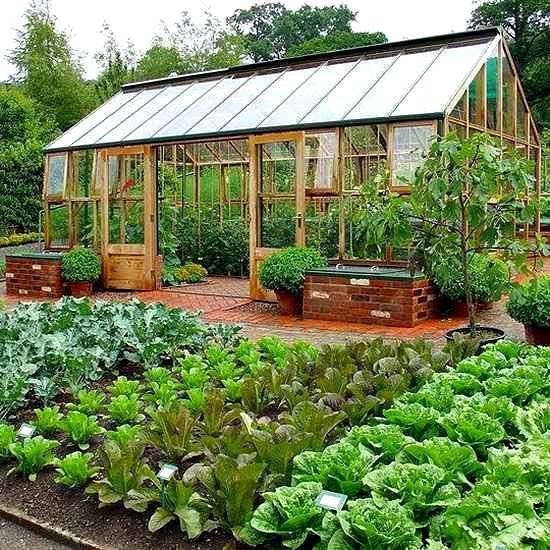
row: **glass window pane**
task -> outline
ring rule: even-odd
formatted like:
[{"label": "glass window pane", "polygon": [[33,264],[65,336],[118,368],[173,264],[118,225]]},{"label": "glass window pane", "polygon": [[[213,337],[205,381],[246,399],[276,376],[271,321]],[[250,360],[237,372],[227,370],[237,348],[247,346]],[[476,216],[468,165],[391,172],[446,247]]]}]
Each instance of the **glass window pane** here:
[{"label": "glass window pane", "polygon": [[273,82],[280,76],[280,72],[262,75],[254,76],[244,84],[234,93],[229,97],[217,108],[209,114],[193,128],[193,134],[202,134],[215,132],[221,130],[231,119],[237,115],[257,97],[270,87]]},{"label": "glass window pane", "polygon": [[47,193],[49,197],[59,197],[63,196],[65,185],[65,177],[66,155],[62,154],[63,155],[52,155],[48,156],[48,178]]},{"label": "glass window pane", "polygon": [[63,148],[70,147],[76,141],[83,136],[98,124],[105,120],[133,98],[138,92],[128,93],[119,92],[96,110],[83,119],[60,136],[60,137],[49,145],[53,148]]},{"label": "glass window pane", "polygon": [[246,81],[242,78],[236,79],[228,78],[221,81],[190,108],[180,115],[158,133],[158,137],[180,136],[189,132],[194,133],[193,126],[200,122],[202,118],[209,114],[211,110],[222,108],[224,100],[241,85]]},{"label": "glass window pane", "polygon": [[306,214],[305,218],[306,238],[306,246],[317,249],[322,255],[328,258],[334,258],[338,256],[339,229],[339,199],[334,197],[307,197],[306,202]]},{"label": "glass window pane", "polygon": [[466,121],[466,91],[457,103],[451,114],[451,117],[461,120]]},{"label": "glass window pane", "polygon": [[143,244],[144,238],[143,195],[144,188],[143,169],[143,155],[127,155],[123,156],[110,156],[108,164],[109,211],[109,242],[113,244]]},{"label": "glass window pane", "polygon": [[76,151],[72,153],[73,157],[73,196],[76,198],[88,198],[94,195],[93,182],[94,155],[96,154],[91,150],[86,150],[84,151]]},{"label": "glass window pane", "polygon": [[335,130],[330,131],[305,134],[305,152],[304,156],[305,164],[305,187],[309,189],[323,190],[336,189],[336,175],[337,165],[336,161],[337,149],[337,135]]},{"label": "glass window pane", "polygon": [[498,48],[496,48],[489,57],[486,63],[487,79],[486,85],[487,101],[487,128],[494,130],[500,130],[500,119],[498,114],[499,90],[499,63]]},{"label": "glass window pane", "polygon": [[393,130],[392,178],[394,186],[401,186],[406,185],[406,181],[412,179],[416,170],[420,163],[423,155],[427,148],[431,138],[434,134],[434,128],[430,125],[423,125],[421,126],[396,126]]},{"label": "glass window pane", "polygon": [[503,91],[502,89],[503,97],[503,132],[509,135],[514,135],[515,128],[514,125],[514,113],[515,95],[516,91],[515,86],[515,81],[510,64],[505,55],[503,58]]},{"label": "glass window pane", "polygon": [[379,58],[368,59],[361,62],[316,106],[312,112],[307,115],[303,122],[310,123],[341,120],[346,113],[360,100],[363,95],[383,74],[388,68],[395,57],[385,57]]},{"label": "glass window pane", "polygon": [[90,247],[99,245],[99,223],[100,219],[99,212],[99,201],[93,202],[77,203],[73,204],[73,217],[72,219],[75,243],[81,245]]},{"label": "glass window pane", "polygon": [[261,127],[272,127],[298,124],[302,119],[344,76],[347,73],[353,68],[354,63],[340,63],[331,65],[322,66],[299,88],[282,103],[266,120],[261,123]]},{"label": "glass window pane", "polygon": [[469,97],[469,123],[484,127],[485,108],[484,97],[484,69],[482,68],[478,73],[473,81],[470,83],[468,91]]},{"label": "glass window pane", "polygon": [[517,97],[517,127],[516,129],[517,133],[517,137],[521,139],[527,139],[527,129],[528,121],[527,110],[522,98],[518,92]]},{"label": "glass window pane", "polygon": [[69,246],[69,207],[65,204],[50,204],[48,207],[48,225],[50,246],[54,248],[65,248]]},{"label": "glass window pane", "polygon": [[259,191],[262,193],[294,193],[295,189],[296,171],[296,161],[295,146],[294,142],[288,141],[281,142],[269,143],[259,145],[260,176],[260,187]]},{"label": "glass window pane", "polygon": [[452,122],[449,125],[449,131],[452,132],[456,133],[459,138],[462,139],[466,139],[467,136],[466,127],[465,125]]},{"label": "glass window pane", "polygon": [[374,86],[352,111],[346,116],[346,120],[353,120],[389,116],[395,108],[397,103],[401,100],[404,94],[426,70],[438,51],[430,51],[403,55],[398,59],[388,71],[378,80]]},{"label": "glass window pane", "polygon": [[262,94],[248,105],[243,111],[223,127],[223,131],[228,131],[243,130],[257,127],[275,109],[307,79],[314,72],[315,68],[290,70],[284,74],[278,79]]},{"label": "glass window pane", "polygon": [[295,245],[296,239],[296,214],[295,199],[273,197],[271,198],[260,198],[259,203],[260,247],[273,248],[282,248]]},{"label": "glass window pane", "polygon": [[[462,84],[465,76],[471,73],[483,52],[487,47],[486,43],[467,46],[446,48],[416,83],[393,113],[394,117],[415,114],[444,112]],[[403,88],[401,92],[406,93],[407,88]]]}]

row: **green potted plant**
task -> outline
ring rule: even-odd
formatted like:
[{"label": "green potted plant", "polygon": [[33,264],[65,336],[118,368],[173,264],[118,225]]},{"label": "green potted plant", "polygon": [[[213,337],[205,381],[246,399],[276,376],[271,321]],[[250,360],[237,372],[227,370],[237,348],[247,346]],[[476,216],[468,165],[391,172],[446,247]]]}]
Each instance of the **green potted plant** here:
[{"label": "green potted plant", "polygon": [[534,194],[534,179],[529,161],[495,144],[492,137],[484,134],[476,134],[464,140],[453,133],[433,140],[421,165],[410,182],[411,192],[410,202],[413,232],[412,256],[415,263],[421,262],[432,277],[436,266],[449,265],[448,258],[457,258],[457,264],[451,268],[459,274],[468,311],[468,326],[447,333],[447,338],[452,339],[455,331],[480,338],[482,344],[504,337],[504,332],[498,328],[477,326],[476,319],[474,286],[471,267],[478,252],[498,252],[503,259],[514,265],[517,271],[527,271],[526,260],[530,252],[540,250],[540,239],[536,240],[534,245],[516,240],[514,233],[515,222],[525,223],[534,219],[536,201],[524,205],[523,198]]},{"label": "green potted plant", "polygon": [[77,297],[90,296],[92,293],[92,284],[100,278],[101,274],[101,261],[100,257],[93,249],[79,246],[77,246],[62,255],[62,274],[64,279],[68,284],[70,289],[71,295]]},{"label": "green potted plant", "polygon": [[326,260],[316,249],[304,247],[288,247],[269,256],[260,264],[259,279],[262,286],[267,289],[274,291],[277,297],[281,313],[285,315],[301,314],[303,306],[303,291],[306,272],[310,269],[324,267],[328,264]]},{"label": "green potted plant", "polygon": [[[489,254],[473,253],[470,258],[468,267],[473,301],[476,311],[490,307],[492,303],[499,301],[510,284],[510,271],[507,263]],[[468,317],[468,307],[466,301],[464,286],[464,279],[461,266],[460,257],[450,257],[433,266],[433,280],[439,291],[443,300],[453,314],[462,317]]]},{"label": "green potted plant", "polygon": [[512,318],[524,325],[526,341],[532,344],[550,346],[550,276],[546,275],[521,285],[514,285],[510,293],[507,305],[507,311]]}]

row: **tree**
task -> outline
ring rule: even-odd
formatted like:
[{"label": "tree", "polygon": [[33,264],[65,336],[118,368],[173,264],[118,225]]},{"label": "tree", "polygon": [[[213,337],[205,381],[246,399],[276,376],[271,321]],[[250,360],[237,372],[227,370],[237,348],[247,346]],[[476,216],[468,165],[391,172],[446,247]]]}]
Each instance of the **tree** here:
[{"label": "tree", "polygon": [[184,65],[184,61],[179,51],[174,46],[163,46],[161,39],[156,39],[148,50],[141,56],[136,65],[135,76],[136,80],[145,80],[166,77],[173,73],[182,74],[185,70]]},{"label": "tree", "polygon": [[306,4],[296,10],[290,10],[280,3],[256,4],[248,9],[238,9],[227,21],[236,33],[244,37],[246,47],[251,58],[255,61],[278,59],[287,56],[290,50],[312,39],[321,38],[338,33],[352,33],[351,24],[357,15],[345,5],[335,6],[313,7]]},{"label": "tree", "polygon": [[465,140],[460,140],[454,133],[433,141],[422,164],[411,181],[411,196],[410,200],[416,256],[422,255],[429,274],[437,266],[454,265],[449,259],[455,259],[460,267],[466,301],[468,305],[470,329],[475,330],[475,311],[469,267],[473,254],[480,252],[498,252],[514,264],[517,269],[524,270],[528,252],[533,251],[530,243],[517,241],[513,235],[514,221],[525,222],[533,219],[534,204],[522,206],[522,198],[532,193],[534,183],[530,162],[494,145],[491,137],[485,134],[476,134]]},{"label": "tree", "polygon": [[91,91],[84,81],[80,64],[72,52],[67,35],[57,30],[55,18],[50,14],[48,0],[34,0],[26,13],[23,27],[18,33],[15,47],[9,54],[8,59],[18,69],[14,80],[22,86],[26,94],[37,102],[46,110],[53,115],[60,129],[66,129],[84,116],[91,109],[93,102]]},{"label": "tree", "polygon": [[320,37],[312,39],[296,46],[291,47],[288,53],[289,57],[332,51],[383,43],[387,42],[387,38],[385,34],[380,32],[373,33],[363,32],[339,32],[324,37]]},{"label": "tree", "polygon": [[36,230],[40,211],[42,207],[41,198],[43,155],[42,150],[43,144],[53,138],[57,132],[54,121],[47,115],[43,114],[35,103],[20,90],[12,86],[1,86],[0,91],[0,172],[0,234],[13,230],[27,231]]},{"label": "tree", "polygon": [[472,12],[470,23],[471,28],[477,28],[495,25],[502,27],[509,41],[513,56],[538,122],[544,127],[550,127],[550,0],[483,0]]},{"label": "tree", "polygon": [[103,27],[103,32],[105,39],[103,50],[97,53],[95,57],[101,69],[101,70],[94,85],[97,98],[102,103],[119,91],[120,87],[124,84],[133,80],[135,76],[135,53],[132,44],[128,44],[126,49],[121,48],[118,43],[111,28],[106,23]]}]

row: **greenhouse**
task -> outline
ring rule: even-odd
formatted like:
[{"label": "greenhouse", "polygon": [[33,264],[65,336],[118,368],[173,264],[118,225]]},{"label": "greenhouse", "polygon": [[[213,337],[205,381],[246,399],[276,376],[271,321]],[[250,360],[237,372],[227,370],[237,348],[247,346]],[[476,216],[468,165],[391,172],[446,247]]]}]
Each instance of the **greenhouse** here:
[{"label": "greenhouse", "polygon": [[[212,274],[250,276],[250,298],[269,299],[257,280],[258,262],[276,250],[293,244],[313,246],[338,263],[400,263],[407,252],[372,238],[360,221],[369,204],[364,185],[380,186],[406,197],[408,190],[403,180],[414,173],[432,136],[453,131],[464,137],[480,132],[492,134],[505,146],[534,161],[536,185],[532,195],[540,195],[541,146],[538,133],[506,44],[498,29],[487,29],[261,63],[125,85],[117,94],[46,147],[45,191],[45,248],[58,252],[81,243],[102,252],[104,287],[112,289],[152,289],[161,287],[163,265],[190,260],[204,265]],[[539,221],[517,228],[526,235],[538,230]]]}]

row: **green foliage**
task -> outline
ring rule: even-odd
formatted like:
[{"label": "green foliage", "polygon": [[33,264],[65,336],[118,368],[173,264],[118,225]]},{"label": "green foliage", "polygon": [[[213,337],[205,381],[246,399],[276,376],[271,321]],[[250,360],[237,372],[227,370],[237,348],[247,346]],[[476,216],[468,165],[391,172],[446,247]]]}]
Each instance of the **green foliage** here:
[{"label": "green foliage", "polygon": [[50,436],[60,429],[61,423],[63,416],[60,412],[59,406],[52,407],[46,407],[42,409],[34,409],[35,417],[33,423],[38,433],[44,436]]},{"label": "green foliage", "polygon": [[[433,139],[424,160],[411,182],[411,207],[414,224],[414,257],[426,265],[431,274],[438,265],[441,272],[446,265],[450,269],[448,258],[458,258],[461,267],[464,295],[469,308],[470,326],[474,326],[473,295],[469,266],[472,254],[481,248],[488,251],[499,250],[504,258],[514,263],[516,269],[525,270],[527,256],[532,247],[531,243],[516,241],[512,232],[515,220],[531,220],[534,213],[534,204],[517,209],[523,197],[530,195],[534,186],[534,179],[528,161],[510,152],[504,152],[487,134],[476,134],[463,141],[452,133],[445,137]],[[444,277],[440,271],[439,281],[450,280],[449,272]],[[499,197],[495,203],[494,197]]]},{"label": "green foliage", "polygon": [[10,445],[16,442],[16,431],[11,425],[0,423],[0,462],[5,460],[11,456],[10,451]]},{"label": "green foliage", "polygon": [[93,415],[102,412],[104,407],[105,395],[98,390],[87,390],[83,389],[78,392],[77,397],[77,403],[68,403],[66,407],[70,410],[75,410],[87,415]]},{"label": "green foliage", "polygon": [[47,2],[36,2],[26,11],[23,24],[18,31],[15,46],[9,53],[9,59],[17,71],[16,79],[22,86],[24,91],[54,117],[58,126],[64,131],[79,120],[94,106],[90,91],[83,79],[81,66],[71,49],[67,35],[57,29],[55,18],[51,13]]},{"label": "green foliage", "polygon": [[62,459],[58,461],[56,470],[57,474],[55,482],[70,488],[78,488],[82,487],[95,477],[101,468],[90,465],[93,458],[93,453],[84,453],[77,451],[67,455]]},{"label": "green foliage", "polygon": [[97,494],[100,502],[99,507],[105,507],[123,501],[126,506],[130,491],[140,489],[146,480],[151,480],[155,478],[153,471],[142,460],[144,446],[141,442],[134,440],[127,441],[126,444],[120,444],[113,439],[109,438],[104,441],[103,445],[98,451],[104,474],[103,478],[94,482],[86,488],[86,494]]},{"label": "green foliage", "polygon": [[290,247],[269,256],[260,264],[259,277],[260,282],[264,288],[274,290],[285,290],[295,294],[300,294],[303,289],[305,278],[305,274],[308,269],[323,267],[327,265],[326,260],[316,250],[308,248]]},{"label": "green foliage", "polygon": [[351,24],[355,19],[355,14],[345,5],[337,6],[315,7],[306,4],[295,10],[288,9],[281,3],[276,2],[265,4],[256,4],[247,9],[239,9],[227,20],[235,32],[243,36],[248,53],[254,61],[277,59],[287,56],[291,49],[310,40],[335,34],[341,32],[351,33]]},{"label": "green foliage", "polygon": [[80,449],[85,450],[89,448],[89,441],[95,436],[104,432],[105,430],[99,425],[95,416],[87,416],[86,414],[76,411],[70,411],[67,415],[60,423],[61,430],[68,434],[72,442],[78,445]]},{"label": "green foliage", "polygon": [[101,261],[100,256],[92,249],[78,246],[67,252],[62,255],[62,274],[64,279],[71,282],[82,281],[95,281],[99,279],[101,275]]},{"label": "green foliage", "polygon": [[262,494],[265,500],[255,511],[250,521],[251,531],[246,530],[245,542],[256,544],[263,538],[266,542],[270,539],[280,540],[284,547],[294,549],[302,547],[306,541],[309,533],[316,533],[321,527],[322,518],[325,514],[324,510],[317,505],[315,501],[322,489],[321,484],[313,482],[304,482],[292,487],[282,487],[270,492]]},{"label": "green foliage", "polygon": [[200,265],[192,262],[185,262],[182,266],[165,268],[163,279],[165,283],[176,286],[186,282],[188,284],[193,283],[197,283],[205,280],[208,274],[208,271]]},{"label": "green foliage", "polygon": [[[488,255],[475,253],[470,256],[468,267],[473,301],[484,302],[494,302],[499,301],[509,284],[510,276],[508,265],[501,260]],[[452,300],[465,300],[464,281],[461,264],[459,258],[449,258],[442,264],[437,263],[433,266],[434,280],[442,295]]]},{"label": "green foliage", "polygon": [[287,55],[291,57],[326,52],[332,52],[338,50],[379,44],[387,42],[387,38],[385,34],[381,32],[369,33],[371,32],[356,32],[344,31],[342,32],[337,32],[311,39],[301,44],[297,44],[290,48]]},{"label": "green foliage", "polygon": [[117,426],[116,430],[110,430],[106,432],[105,436],[116,443],[121,448],[126,448],[133,442],[137,442],[143,439],[143,428],[137,425],[133,426],[127,425]]},{"label": "green foliage", "polygon": [[55,464],[56,460],[52,451],[59,446],[59,442],[46,439],[41,436],[34,437],[15,442],[9,445],[9,451],[15,458],[17,462],[16,465],[8,474],[12,472],[19,472],[22,476],[27,478],[31,481],[35,481],[38,473],[46,467]]},{"label": "green foliage", "polygon": [[145,416],[140,413],[141,403],[137,395],[133,394],[129,396],[123,394],[117,396],[112,399],[107,409],[110,418],[119,424],[138,423],[144,420]]},{"label": "green foliage", "polygon": [[142,386],[138,380],[130,380],[125,376],[120,376],[107,388],[110,394],[115,397],[124,396],[128,397],[137,396],[142,392]]},{"label": "green foliage", "polygon": [[205,531],[215,528],[217,524],[209,520],[210,507],[207,501],[197,493],[193,487],[185,485],[181,480],[173,478],[164,485],[157,481],[152,488],[144,488],[130,491],[127,504],[129,508],[139,512],[145,511],[150,503],[158,503],[159,505],[149,520],[148,527],[151,532],[158,531],[173,521],[178,521],[181,531],[192,541]]},{"label": "green foliage", "polygon": [[0,236],[0,247],[15,246],[23,244],[32,243],[37,241],[42,238],[43,234],[36,232],[30,232],[28,233],[15,233],[8,235],[4,236]]},{"label": "green foliage", "polygon": [[542,276],[522,285],[516,285],[512,288],[507,306],[507,310],[510,316],[517,321],[525,325],[537,327],[550,327],[550,276]]}]

